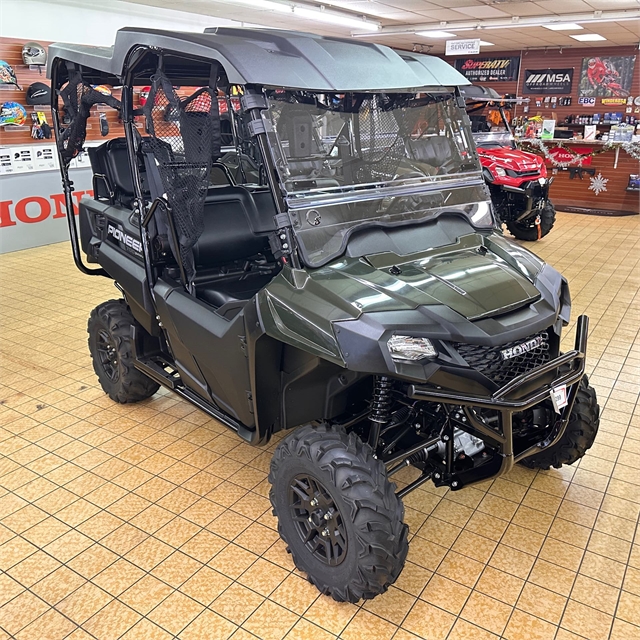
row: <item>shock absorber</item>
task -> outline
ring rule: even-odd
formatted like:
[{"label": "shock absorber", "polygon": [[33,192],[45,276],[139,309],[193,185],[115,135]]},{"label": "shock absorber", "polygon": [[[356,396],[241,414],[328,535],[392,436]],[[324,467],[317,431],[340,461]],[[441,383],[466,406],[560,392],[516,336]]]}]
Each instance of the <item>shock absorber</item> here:
[{"label": "shock absorber", "polygon": [[375,451],[378,441],[381,427],[389,422],[391,415],[393,381],[387,376],[376,376],[374,384],[373,396],[369,418],[371,422],[371,426],[369,436],[369,444]]}]

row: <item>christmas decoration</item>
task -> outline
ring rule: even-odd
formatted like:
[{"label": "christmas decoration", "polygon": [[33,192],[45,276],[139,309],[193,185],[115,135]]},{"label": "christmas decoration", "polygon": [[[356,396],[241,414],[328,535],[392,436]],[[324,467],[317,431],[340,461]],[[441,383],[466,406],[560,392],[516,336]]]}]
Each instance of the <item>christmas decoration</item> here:
[{"label": "christmas decoration", "polygon": [[590,177],[590,183],[589,190],[593,190],[596,196],[602,192],[607,191],[606,185],[609,180],[608,178],[604,178],[600,172],[594,177]]},{"label": "christmas decoration", "polygon": [[[572,167],[581,167],[587,158],[592,158],[606,152],[617,148],[621,148],[634,159],[640,160],[640,143],[636,142],[608,142],[604,144],[598,149],[594,149],[590,153],[582,154],[574,150],[571,145],[559,140],[555,140],[548,145],[542,140],[534,138],[532,139],[521,139],[517,141],[518,147],[541,155],[554,167],[562,169]],[[573,159],[564,161],[559,161],[550,150],[561,148],[574,157]]]}]

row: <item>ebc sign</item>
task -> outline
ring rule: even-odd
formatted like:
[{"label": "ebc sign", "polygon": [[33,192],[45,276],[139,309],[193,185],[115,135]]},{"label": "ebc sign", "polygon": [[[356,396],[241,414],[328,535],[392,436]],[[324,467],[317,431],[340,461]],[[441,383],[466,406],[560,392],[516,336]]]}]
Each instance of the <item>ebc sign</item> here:
[{"label": "ebc sign", "polygon": [[525,76],[523,93],[527,94],[571,94],[573,75],[573,68],[562,68],[564,69],[525,70]]}]

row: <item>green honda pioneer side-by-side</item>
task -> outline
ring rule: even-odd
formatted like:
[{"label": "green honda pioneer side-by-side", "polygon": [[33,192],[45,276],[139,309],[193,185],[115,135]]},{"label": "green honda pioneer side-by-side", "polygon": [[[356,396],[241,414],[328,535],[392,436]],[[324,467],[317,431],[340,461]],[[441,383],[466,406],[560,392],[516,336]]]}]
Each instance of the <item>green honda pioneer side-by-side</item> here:
[{"label": "green honda pioneer side-by-side", "polygon": [[[123,297],[99,304],[89,318],[89,349],[101,387],[117,403],[137,402],[153,395],[162,384],[255,445],[263,445],[277,432],[286,431],[275,450],[270,468],[271,499],[281,534],[296,564],[323,593],[351,603],[383,593],[401,572],[409,548],[401,498],[427,481],[456,490],[507,473],[515,463],[542,469],[576,462],[593,443],[600,419],[595,393],[584,377],[588,319],[578,318],[574,350],[560,353],[560,335],[569,320],[571,302],[567,282],[557,271],[498,232],[459,88],[468,82],[443,60],[368,43],[275,30],[215,29],[193,34],[130,28],[120,30],[111,49],[52,44],[48,66],[54,92],[53,112],[74,260],[84,273],[112,278]],[[83,147],[92,106],[102,103],[119,110],[126,135],[90,149],[94,196],[81,199],[77,230],[68,167]],[[392,476],[410,464],[416,479],[398,490]],[[92,88],[103,84],[121,88],[120,100]],[[151,87],[143,106],[137,98],[141,87]]]}]

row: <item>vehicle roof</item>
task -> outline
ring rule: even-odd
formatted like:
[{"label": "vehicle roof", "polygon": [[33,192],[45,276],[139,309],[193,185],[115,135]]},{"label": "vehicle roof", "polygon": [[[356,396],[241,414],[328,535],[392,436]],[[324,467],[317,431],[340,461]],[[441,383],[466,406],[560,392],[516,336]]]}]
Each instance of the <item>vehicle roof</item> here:
[{"label": "vehicle roof", "polygon": [[132,49],[139,46],[154,47],[180,54],[218,60],[223,66],[231,84],[252,84],[308,90],[333,91],[367,91],[465,85],[469,80],[441,59],[421,54],[398,53],[386,46],[357,40],[336,38],[298,32],[272,29],[226,28],[207,29],[202,33],[126,27],[117,32],[115,44],[111,47],[99,47],[54,43],[49,47],[48,76],[56,59],[70,61],[99,72],[104,81],[122,79],[126,61]]}]

